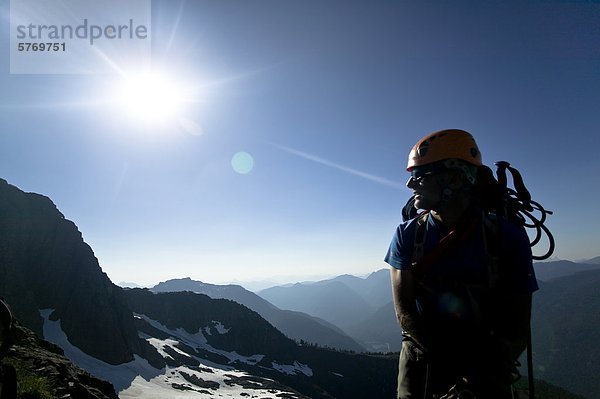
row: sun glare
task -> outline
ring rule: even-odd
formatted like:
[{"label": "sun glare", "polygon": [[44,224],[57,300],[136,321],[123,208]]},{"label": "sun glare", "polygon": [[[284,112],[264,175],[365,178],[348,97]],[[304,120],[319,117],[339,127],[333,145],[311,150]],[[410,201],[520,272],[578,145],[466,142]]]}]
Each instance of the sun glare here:
[{"label": "sun glare", "polygon": [[119,83],[117,89],[117,101],[118,105],[126,115],[140,122],[147,124],[152,124],[167,121],[177,117],[180,113],[185,101],[183,86],[173,79],[163,73],[157,72],[144,72],[125,76]]}]

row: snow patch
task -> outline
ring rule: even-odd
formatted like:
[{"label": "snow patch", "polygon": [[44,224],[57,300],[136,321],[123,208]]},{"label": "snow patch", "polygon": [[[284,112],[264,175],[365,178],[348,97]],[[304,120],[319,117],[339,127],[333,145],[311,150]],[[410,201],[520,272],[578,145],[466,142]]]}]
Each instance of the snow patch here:
[{"label": "snow patch", "polygon": [[70,359],[73,363],[97,377],[111,382],[117,391],[117,392],[129,386],[137,378],[141,378],[145,380],[149,380],[163,373],[163,371],[153,367],[144,359],[134,354],[134,360],[130,362],[118,365],[113,365],[106,363],[87,354],[70,343],[66,335],[61,328],[60,320],[56,321],[48,320],[54,309],[45,309],[40,311],[40,315],[44,318],[43,331],[44,339],[61,347],[64,351],[65,356]]},{"label": "snow patch", "polygon": [[[229,363],[233,363],[237,361],[252,365],[259,363],[264,357],[264,355],[258,354],[247,356],[241,355],[234,351],[230,352],[215,348],[210,345],[202,332],[206,327],[204,329],[200,329],[197,333],[191,334],[182,328],[178,328],[177,330],[172,330],[157,321],[150,319],[146,315],[138,314],[139,317],[155,328],[167,334],[176,340],[169,340],[175,343],[180,342],[195,349],[202,349],[223,356],[228,359]],[[162,341],[152,337],[152,341],[148,340],[153,346],[158,345]],[[173,346],[173,343],[168,343],[165,345]],[[163,353],[160,354],[164,356],[164,349],[163,348]]]},{"label": "snow patch", "polygon": [[313,372],[311,368],[307,365],[302,364],[297,361],[294,361],[293,365],[281,365],[275,362],[272,362],[272,368],[282,373],[290,375],[297,375],[299,372],[309,377],[313,377]]},{"label": "snow patch", "polygon": [[[225,326],[219,321],[213,321],[215,320],[211,321],[212,325],[212,328],[216,330],[218,334],[222,335],[228,333],[230,330],[230,328],[225,328]],[[211,326],[205,326],[203,330],[208,336],[212,335],[211,328]]]},{"label": "snow patch", "polygon": [[[182,366],[173,368],[167,368],[165,373],[149,380],[139,377],[134,380],[130,387],[119,393],[119,399],[135,399],[139,398],[148,399],[187,399],[208,397],[231,398],[251,398],[280,399],[285,392],[271,389],[263,389],[259,383],[255,388],[244,387],[236,382],[238,378],[242,381],[250,375],[239,371],[225,371],[217,369],[210,371],[198,371]],[[297,397],[288,392],[290,398]]]},{"label": "snow patch", "polygon": [[[54,309],[44,309],[39,311],[44,320],[43,328],[44,338],[62,348],[66,356],[75,364],[97,377],[111,382],[122,399],[142,398],[147,399],[190,399],[202,397],[221,397],[227,398],[258,397],[268,399],[281,399],[282,395],[292,398],[297,397],[294,393],[273,389],[266,379],[262,379],[267,383],[265,387],[250,374],[236,370],[231,367],[218,365],[207,360],[193,357],[201,363],[199,367],[190,368],[186,366],[158,368],[154,368],[144,359],[134,354],[134,361],[118,365],[111,365],[88,355],[70,343],[66,335],[62,330],[60,320],[56,321],[48,320]],[[209,346],[201,333],[190,334],[181,329],[172,331],[142,315],[137,316],[188,344],[195,344],[205,349],[212,348],[216,353],[227,354],[232,358],[238,357],[247,361],[259,362],[264,355],[256,355],[249,357],[243,357],[237,354],[218,350]],[[169,356],[163,349],[168,346],[179,353],[192,357],[174,346],[180,341],[172,338],[161,340],[140,333],[164,356]]]},{"label": "snow patch", "polygon": [[230,328],[227,329],[221,322],[212,320],[214,321],[212,321],[214,327],[220,335],[222,335],[228,333],[230,330]]},{"label": "snow patch", "polygon": [[180,342],[172,339],[161,340],[153,337],[145,338],[152,346],[156,348],[160,355],[164,358],[169,358],[175,360],[170,354],[166,352],[165,348],[168,347],[179,354],[191,358],[191,356],[185,352],[175,346]]}]

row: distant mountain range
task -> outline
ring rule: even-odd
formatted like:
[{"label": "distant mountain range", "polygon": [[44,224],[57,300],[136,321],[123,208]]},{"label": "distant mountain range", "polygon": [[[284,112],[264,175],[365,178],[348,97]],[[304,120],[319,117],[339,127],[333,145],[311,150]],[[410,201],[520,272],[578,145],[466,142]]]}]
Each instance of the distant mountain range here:
[{"label": "distant mountain range", "polygon": [[591,259],[583,260],[578,263],[590,264],[594,264],[596,265],[600,264],[600,256],[598,256]]},{"label": "distant mountain range", "polygon": [[581,263],[577,263],[563,260],[548,262],[542,262],[534,264],[536,276],[539,281],[549,281],[556,278],[568,276],[581,271],[594,270],[600,270],[600,263],[594,263],[594,259],[599,259],[595,258]]},{"label": "distant mountain range", "polygon": [[298,283],[293,285],[274,287],[260,291],[259,295],[275,305],[283,309],[290,309],[310,314],[326,320],[342,329],[370,351],[396,351],[400,349],[401,343],[401,332],[395,320],[394,311],[391,307],[391,291],[389,270],[382,269],[363,278],[348,275],[344,275],[331,279],[308,283]]},{"label": "distant mountain range", "polygon": [[325,347],[361,352],[366,349],[351,338],[339,328],[324,320],[304,313],[292,310],[281,310],[258,295],[238,285],[214,285],[192,280],[187,278],[164,281],[150,289],[154,292],[167,292],[188,291],[203,294],[216,299],[229,299],[241,304],[256,312],[291,339],[313,343]]}]

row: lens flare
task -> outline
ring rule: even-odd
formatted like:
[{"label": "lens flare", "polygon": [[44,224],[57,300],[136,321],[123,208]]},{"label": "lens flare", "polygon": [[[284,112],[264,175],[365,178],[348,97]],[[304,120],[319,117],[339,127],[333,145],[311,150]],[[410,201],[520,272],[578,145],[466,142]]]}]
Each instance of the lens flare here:
[{"label": "lens flare", "polygon": [[249,153],[245,152],[238,152],[232,157],[231,164],[234,171],[240,174],[247,174],[251,172],[254,166],[254,159]]}]

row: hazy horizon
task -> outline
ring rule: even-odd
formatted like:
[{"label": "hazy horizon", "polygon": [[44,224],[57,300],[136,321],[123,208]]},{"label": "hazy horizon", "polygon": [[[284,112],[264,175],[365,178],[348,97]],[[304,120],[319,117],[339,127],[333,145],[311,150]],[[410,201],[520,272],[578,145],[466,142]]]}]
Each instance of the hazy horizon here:
[{"label": "hazy horizon", "polygon": [[[239,285],[250,291],[255,292],[268,288],[285,285],[290,285],[298,283],[312,283],[335,278],[343,274],[316,274],[309,276],[274,276],[263,279],[245,280],[239,280],[233,279],[218,281],[207,281],[200,278],[193,278],[189,276],[178,276],[159,281],[151,282],[147,284],[140,284],[134,281],[128,281],[112,282],[120,287],[138,288],[151,288],[165,281],[190,278],[192,280],[208,284],[219,285]],[[584,264],[588,261],[597,260],[598,257],[571,260],[569,259],[560,259],[555,256],[543,261],[534,261],[534,263],[544,263],[562,261]],[[370,275],[381,270],[387,270],[390,266],[384,266],[378,269],[373,270],[365,274],[357,274],[345,273],[353,276],[365,279]]]}]

